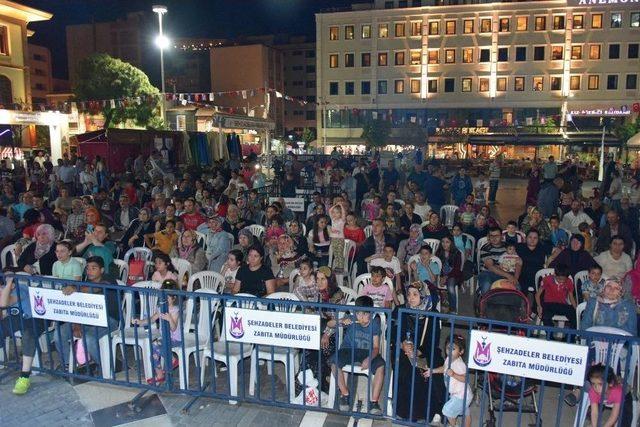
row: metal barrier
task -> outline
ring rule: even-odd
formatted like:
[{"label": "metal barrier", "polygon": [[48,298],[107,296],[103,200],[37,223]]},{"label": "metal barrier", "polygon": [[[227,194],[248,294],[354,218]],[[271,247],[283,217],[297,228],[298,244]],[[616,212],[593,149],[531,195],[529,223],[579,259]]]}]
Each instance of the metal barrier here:
[{"label": "metal barrier", "polygon": [[[150,390],[166,393],[180,393],[194,396],[186,411],[198,397],[327,411],[339,410],[342,414],[357,417],[383,416],[404,425],[428,425],[447,399],[444,377],[436,372],[425,379],[423,371],[444,366],[444,341],[460,334],[468,339],[463,360],[470,361],[475,344],[468,341],[471,331],[501,332],[508,335],[568,343],[583,342],[590,347],[596,342],[605,343],[605,351],[595,356],[604,364],[619,366],[624,387],[632,385],[638,362],[639,338],[635,337],[518,324],[401,308],[395,310],[306,302],[284,299],[218,294],[210,290],[191,292],[161,290],[149,282],[131,287],[70,281],[23,275],[7,276],[2,281],[12,279],[21,289],[16,295],[22,300],[26,287],[59,289],[72,285],[80,292],[104,295],[109,319],[107,328],[52,321],[43,322],[23,318],[16,308],[1,308],[4,318],[0,324],[0,365],[10,369],[0,376],[0,380],[20,368],[20,346],[29,347],[31,339],[37,350],[34,370],[57,376],[108,383],[139,389],[143,393]],[[570,387],[545,381],[466,370],[464,383],[473,389],[472,425],[523,425],[528,417],[531,425],[567,425],[586,411],[586,407],[568,408],[562,401]],[[267,325],[275,337],[307,330],[309,336],[334,331],[331,336],[322,337],[320,350],[238,342],[231,333],[235,327],[245,333],[237,313],[243,309],[262,310],[259,315],[266,320],[266,312],[284,313],[284,319],[303,313],[320,317],[320,330],[299,323]],[[173,338],[169,321],[152,322],[149,326],[133,324],[156,312],[166,318],[172,312],[178,317]],[[93,361],[82,368],[77,366],[79,344]],[[31,300],[31,311],[44,310],[51,301]],[[378,376],[358,364],[365,358],[378,369]],[[410,358],[405,350],[410,342],[420,352],[418,357]],[[340,388],[349,389],[350,402],[340,401]],[[342,371],[350,377],[344,384],[336,380],[336,371]],[[356,333],[348,323],[358,320],[365,325]],[[165,370],[163,383],[152,380],[161,368]],[[378,398],[380,409],[367,406],[371,397]],[[367,348],[347,347],[348,342],[367,343]],[[331,319],[345,325],[326,330]],[[581,403],[586,391],[582,387],[577,401]],[[378,339],[374,339],[378,325],[381,331]],[[544,355],[539,364],[544,371]]]}]

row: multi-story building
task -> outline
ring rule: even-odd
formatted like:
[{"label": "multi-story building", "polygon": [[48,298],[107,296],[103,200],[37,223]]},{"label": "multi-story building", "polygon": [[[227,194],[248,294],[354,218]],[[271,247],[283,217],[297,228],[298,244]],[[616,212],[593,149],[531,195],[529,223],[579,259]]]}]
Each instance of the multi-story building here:
[{"label": "multi-story building", "polygon": [[181,38],[172,40],[173,49],[165,56],[165,69],[167,91],[183,93],[193,93],[210,92],[211,84],[210,57],[210,50],[217,47],[227,44],[225,39]]},{"label": "multi-story building", "polygon": [[273,92],[260,89],[269,89],[284,94],[283,67],[283,59],[282,52],[278,49],[261,44],[218,47],[210,50],[211,68],[211,92],[234,92],[220,96],[216,96],[214,104],[228,109],[232,108],[239,114],[245,114],[249,116],[271,119],[275,124],[275,135],[282,135],[284,128],[284,99]]},{"label": "multi-story building", "polygon": [[43,105],[47,103],[46,95],[53,92],[53,81],[52,72],[51,53],[49,49],[45,47],[39,46],[29,43],[27,47],[28,51],[28,59],[31,83],[31,88],[32,102],[34,106]]},{"label": "multi-story building", "polygon": [[157,22],[153,19],[154,15],[150,12],[130,12],[124,18],[111,22],[104,22],[66,26],[66,40],[70,83],[73,85],[77,76],[78,67],[81,60],[95,53],[105,53],[129,63],[145,71],[159,87],[159,57],[158,50],[153,44],[152,37],[157,31]]},{"label": "multi-story building", "polygon": [[354,6],[352,10],[317,14],[317,97],[324,107],[318,111],[319,138],[328,144],[361,144],[362,125],[373,119],[391,120],[394,129],[417,124],[433,135],[437,128],[460,127],[475,128],[496,125],[527,125],[545,122],[545,118],[565,124],[567,111],[613,109],[630,110],[640,99],[638,76],[640,72],[640,4],[636,2],[604,4],[575,0],[461,4],[455,1],[426,6],[426,1],[392,1],[376,0],[371,4]]},{"label": "multi-story building", "polygon": [[284,119],[285,134],[301,136],[305,128],[316,131],[316,50],[314,42],[307,42],[305,37],[292,37],[287,44],[277,45],[276,48],[280,49],[283,55],[284,83],[285,93],[295,99],[291,101],[285,102]]},{"label": "multi-story building", "polygon": [[13,109],[15,104],[19,105],[19,110],[31,106],[31,78],[29,70],[30,60],[27,50],[27,39],[33,32],[26,27],[31,22],[51,20],[52,14],[10,1],[0,0],[0,108]]}]

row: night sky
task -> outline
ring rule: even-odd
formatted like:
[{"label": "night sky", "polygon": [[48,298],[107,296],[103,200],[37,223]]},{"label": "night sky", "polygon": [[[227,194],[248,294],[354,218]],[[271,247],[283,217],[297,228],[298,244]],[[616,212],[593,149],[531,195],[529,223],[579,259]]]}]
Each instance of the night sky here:
[{"label": "night sky", "polygon": [[176,37],[220,37],[231,38],[242,35],[255,35],[279,33],[298,34],[315,37],[315,22],[314,13],[326,8],[346,6],[354,2],[349,0],[160,0],[156,1],[142,0],[16,0],[21,3],[53,13],[53,20],[42,23],[31,23],[28,27],[36,32],[29,42],[51,48],[53,58],[53,73],[55,77],[67,78],[67,65],[65,45],[65,29],[67,25],[86,23],[111,21],[132,11],[151,10],[152,4],[165,4],[169,10],[165,18],[165,31],[170,35]]}]

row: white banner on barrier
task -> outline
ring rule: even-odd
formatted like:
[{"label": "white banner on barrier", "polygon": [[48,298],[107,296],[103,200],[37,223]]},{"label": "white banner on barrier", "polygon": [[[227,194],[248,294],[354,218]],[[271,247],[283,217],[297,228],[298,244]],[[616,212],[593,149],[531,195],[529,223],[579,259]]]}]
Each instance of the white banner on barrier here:
[{"label": "white banner on barrier", "polygon": [[295,348],[320,350],[320,315],[246,309],[225,307],[226,340],[230,341]]},{"label": "white banner on barrier", "polygon": [[92,294],[77,292],[70,295],[64,295],[61,290],[29,287],[29,295],[33,317],[50,320],[104,327],[108,327],[106,309],[105,296],[100,294]]},{"label": "white banner on barrier", "polygon": [[[304,202],[304,198],[283,198],[284,202],[285,202],[286,206],[294,212],[305,212]],[[269,197],[269,203],[277,202],[279,198],[273,197]]]},{"label": "white banner on barrier", "polygon": [[535,379],[579,386],[583,386],[587,362],[588,347],[584,346],[504,334],[473,330],[470,337],[469,356],[469,368],[479,370]]}]

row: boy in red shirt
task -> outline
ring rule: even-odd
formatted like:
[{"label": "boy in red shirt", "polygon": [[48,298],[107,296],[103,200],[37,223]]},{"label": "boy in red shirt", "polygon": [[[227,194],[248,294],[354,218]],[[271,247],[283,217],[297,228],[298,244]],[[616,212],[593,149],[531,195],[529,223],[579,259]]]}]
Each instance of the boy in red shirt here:
[{"label": "boy in red shirt", "polygon": [[565,316],[568,320],[568,327],[572,329],[576,328],[576,301],[574,295],[574,285],[570,277],[570,271],[567,265],[561,264],[555,267],[555,274],[545,277],[540,285],[535,297],[536,299],[538,315],[545,326],[553,326],[552,318],[556,315],[560,315]]}]

